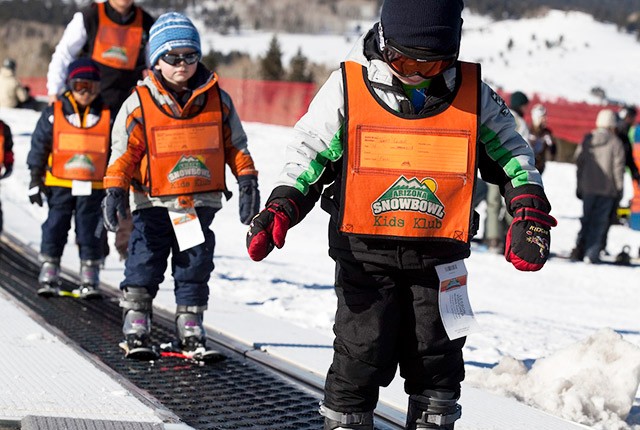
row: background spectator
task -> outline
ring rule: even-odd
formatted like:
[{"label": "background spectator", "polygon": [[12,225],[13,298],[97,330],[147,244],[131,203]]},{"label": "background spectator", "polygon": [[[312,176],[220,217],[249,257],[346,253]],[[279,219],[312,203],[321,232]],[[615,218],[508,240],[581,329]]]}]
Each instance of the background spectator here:
[{"label": "background spectator", "polygon": [[6,58],[3,62],[2,66],[0,69],[0,108],[15,108],[29,99],[28,91],[21,84],[15,76],[16,68],[16,61],[10,58]]},{"label": "background spectator", "polygon": [[531,116],[532,124],[530,130],[530,143],[534,152],[535,158],[535,164],[538,171],[543,174],[547,160],[554,160],[557,152],[557,146],[551,130],[547,126],[547,112],[545,107],[541,104],[535,104],[531,110]]},{"label": "background spectator", "polygon": [[607,108],[599,112],[596,121],[596,127],[591,133],[587,134],[575,154],[575,159],[577,166],[577,196],[583,200],[583,215],[581,219],[581,229],[578,234],[576,245],[571,254],[571,260],[580,261],[584,259],[589,263],[596,264],[600,262],[600,252],[606,240],[611,212],[619,200],[623,189],[623,178],[625,166],[625,153],[622,142],[615,132],[616,126],[616,114]]}]

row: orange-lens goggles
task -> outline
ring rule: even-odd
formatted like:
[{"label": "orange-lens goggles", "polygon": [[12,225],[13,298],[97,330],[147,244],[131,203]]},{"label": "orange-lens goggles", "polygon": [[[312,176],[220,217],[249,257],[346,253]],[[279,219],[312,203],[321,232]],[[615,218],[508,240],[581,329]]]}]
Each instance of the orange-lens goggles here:
[{"label": "orange-lens goggles", "polygon": [[426,79],[434,77],[442,73],[454,64],[457,57],[455,54],[444,57],[440,56],[432,59],[418,59],[407,56],[396,48],[387,44],[383,52],[383,56],[386,62],[399,76],[406,77],[410,77],[418,75]]},{"label": "orange-lens goggles", "polygon": [[74,79],[70,81],[70,87],[72,91],[82,94],[88,93],[93,94],[97,93],[99,90],[99,82],[90,80],[78,79]]}]

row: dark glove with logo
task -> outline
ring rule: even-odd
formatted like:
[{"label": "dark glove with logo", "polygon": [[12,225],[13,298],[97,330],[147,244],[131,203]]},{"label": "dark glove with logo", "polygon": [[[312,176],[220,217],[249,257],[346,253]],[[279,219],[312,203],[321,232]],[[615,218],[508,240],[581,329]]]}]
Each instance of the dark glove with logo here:
[{"label": "dark glove with logo", "polygon": [[254,216],[260,211],[260,193],[258,187],[257,175],[242,175],[238,177],[239,193],[239,212],[240,220],[244,225],[249,225]]},{"label": "dark glove with logo", "polygon": [[298,207],[292,200],[284,198],[277,198],[268,203],[265,209],[252,219],[247,235],[246,244],[250,258],[255,261],[261,261],[272,251],[274,247],[281,248],[284,246],[286,234],[291,225],[297,223],[298,213]]},{"label": "dark glove with logo", "polygon": [[111,187],[106,189],[106,194],[102,201],[101,205],[104,225],[107,230],[115,233],[118,227],[119,219],[125,219],[127,216],[127,199],[125,190],[118,187]]},{"label": "dark glove with logo", "polygon": [[44,182],[43,178],[44,174],[41,170],[33,169],[31,172],[31,179],[28,192],[29,198],[31,204],[36,204],[41,207],[43,206],[43,196],[46,196],[47,192]]},{"label": "dark glove with logo", "polygon": [[551,239],[549,230],[557,225],[556,219],[549,214],[551,207],[541,187],[533,185],[526,185],[509,190],[505,196],[512,214],[514,218],[507,234],[506,241],[505,257],[507,261],[511,262],[515,268],[521,271],[539,271],[548,259]]}]

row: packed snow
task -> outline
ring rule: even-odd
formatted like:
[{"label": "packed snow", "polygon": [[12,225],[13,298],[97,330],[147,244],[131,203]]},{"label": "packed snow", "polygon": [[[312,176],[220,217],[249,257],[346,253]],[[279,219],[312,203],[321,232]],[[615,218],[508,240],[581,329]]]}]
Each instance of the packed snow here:
[{"label": "packed snow", "polygon": [[[553,257],[539,273],[520,273],[501,257],[474,246],[474,253],[466,262],[469,273],[469,296],[481,330],[469,336],[464,350],[468,384],[525,403],[548,413],[598,429],[640,429],[640,297],[637,266],[588,265]],[[631,35],[620,33],[613,25],[597,23],[583,13],[553,11],[543,18],[497,22],[465,13],[461,59],[483,62],[484,78],[508,91],[519,90],[577,101],[591,101],[590,88],[600,85],[611,98],[636,104],[640,98],[635,69],[620,64],[640,64],[638,44]],[[333,263],[327,255],[326,225],[329,216],[316,207],[302,223],[289,232],[284,249],[274,251],[264,262],[254,263],[246,256],[245,244],[246,227],[239,223],[235,196],[217,215],[212,227],[216,235],[215,270],[211,278],[212,302],[223,300],[247,311],[247,318],[258,313],[313,331],[321,338],[331,338],[336,301],[333,289]],[[12,127],[15,141],[16,166],[13,175],[0,183],[6,230],[38,250],[41,224],[46,219],[47,209],[29,205],[27,194],[29,175],[25,161],[38,112],[0,109],[0,117]],[[581,203],[575,196],[575,165],[550,162],[543,176],[546,190],[559,223],[552,233],[552,252],[565,255],[572,249],[580,225]],[[281,168],[286,144],[293,138],[292,128],[245,122],[251,150],[260,173],[260,186],[264,202]],[[313,60],[337,66],[352,46],[353,37],[336,36],[320,37],[279,34],[287,59],[300,48]],[[243,50],[257,56],[265,53],[272,34],[221,35],[207,32],[202,41],[220,51]],[[622,224],[611,227],[607,250],[614,255],[627,245],[635,258],[640,250],[640,233]],[[122,277],[123,265],[112,250],[101,278],[116,287]],[[174,310],[171,278],[168,271],[155,305]],[[73,235],[71,231],[62,264],[72,269],[79,266]],[[632,194],[631,178],[625,177],[625,203]],[[230,190],[238,190],[228,173]],[[514,47],[506,49],[511,38]]]}]

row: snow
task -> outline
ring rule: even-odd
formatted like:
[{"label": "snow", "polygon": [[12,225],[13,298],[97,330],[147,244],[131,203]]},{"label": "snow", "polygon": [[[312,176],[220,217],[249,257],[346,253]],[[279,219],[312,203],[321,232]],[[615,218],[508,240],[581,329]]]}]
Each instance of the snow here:
[{"label": "snow", "polygon": [[[552,258],[540,273],[519,273],[501,256],[476,250],[466,263],[469,274],[469,296],[482,331],[469,336],[464,350],[467,373],[462,400],[466,412],[456,429],[504,428],[491,426],[492,416],[516,415],[515,400],[553,415],[597,429],[640,429],[640,299],[637,268],[576,263]],[[238,220],[237,197],[218,213],[212,227],[216,235],[215,268],[211,281],[211,306],[204,319],[211,329],[224,329],[274,355],[280,355],[323,378],[330,362],[333,319],[336,303],[333,287],[333,263],[327,254],[327,215],[317,206],[302,223],[289,232],[284,249],[274,251],[265,261],[256,264],[248,258],[244,245],[246,229]],[[543,18],[497,22],[466,14],[461,59],[482,60],[484,77],[509,91],[519,90],[577,101],[592,101],[588,91],[594,86],[602,86],[611,98],[637,103],[640,98],[640,88],[635,84],[635,69],[620,64],[639,64],[640,49],[632,36],[618,32],[613,25],[597,23],[583,13],[554,11]],[[14,131],[16,163],[13,175],[0,183],[6,230],[38,250],[41,226],[48,210],[27,203],[29,175],[25,162],[32,132],[39,114],[28,110],[3,109],[0,115]],[[552,234],[551,251],[562,254],[570,252],[578,232],[582,206],[575,196],[575,166],[551,161],[542,177],[558,223]],[[251,150],[260,173],[260,189],[265,200],[281,168],[286,144],[293,138],[292,128],[245,122]],[[354,37],[289,35],[278,34],[287,59],[300,48],[314,60],[337,66],[352,46]],[[220,35],[207,32],[202,42],[224,52],[236,49],[263,56],[272,34]],[[614,255],[626,245],[638,257],[640,233],[622,225],[611,227],[607,249]],[[123,265],[112,250],[101,279],[114,287],[122,280]],[[406,404],[399,376],[380,399],[401,410]],[[173,311],[175,307],[169,271],[154,305]],[[548,425],[539,413],[524,418],[524,427],[512,424],[507,428],[571,428]],[[79,265],[72,231],[62,263],[74,271]],[[631,181],[626,176],[624,202],[632,194]],[[544,40],[557,41],[563,36],[560,46],[547,50]],[[506,50],[508,39],[514,39],[513,49]]]}]

